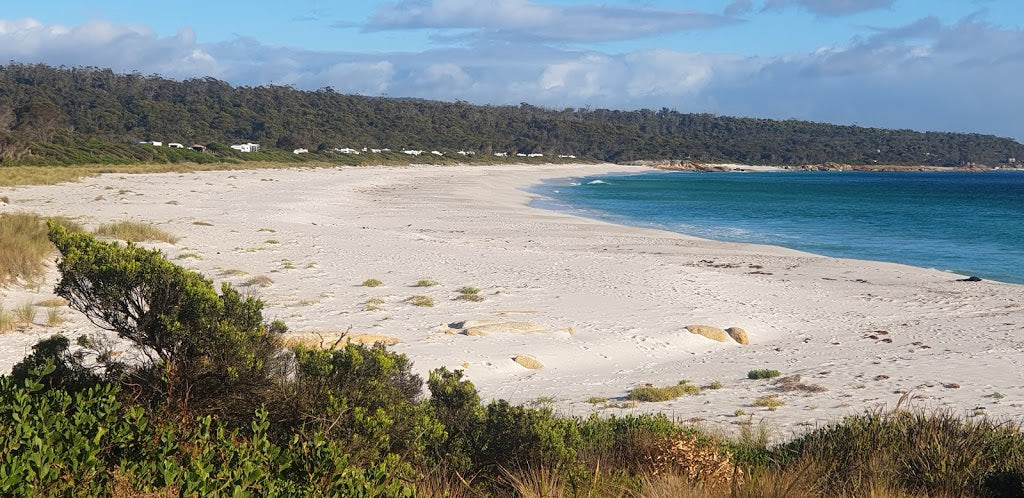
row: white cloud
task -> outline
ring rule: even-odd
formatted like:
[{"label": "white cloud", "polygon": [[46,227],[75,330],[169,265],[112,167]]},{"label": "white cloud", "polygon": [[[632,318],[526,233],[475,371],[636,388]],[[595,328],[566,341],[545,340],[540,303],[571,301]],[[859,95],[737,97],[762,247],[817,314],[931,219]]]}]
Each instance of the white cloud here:
[{"label": "white cloud", "polygon": [[624,40],[646,37],[659,34],[719,27],[737,22],[730,17],[690,10],[611,6],[602,4],[587,4],[567,6],[543,5],[524,0],[405,0],[382,5],[370,19],[366,29],[375,30],[406,29],[469,30],[459,34],[463,38],[490,40],[536,40],[574,42]]},{"label": "white cloud", "polygon": [[855,14],[861,12],[892,7],[896,0],[766,0],[764,6],[765,10],[781,9],[790,6],[795,6],[803,8],[819,16],[841,16]]}]

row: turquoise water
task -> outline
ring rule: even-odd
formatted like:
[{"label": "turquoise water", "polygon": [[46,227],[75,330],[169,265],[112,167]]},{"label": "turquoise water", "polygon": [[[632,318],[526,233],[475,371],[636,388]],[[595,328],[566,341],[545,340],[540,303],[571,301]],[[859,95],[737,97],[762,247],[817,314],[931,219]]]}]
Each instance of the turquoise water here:
[{"label": "turquoise water", "polygon": [[537,186],[532,190],[542,195],[535,205],[622,224],[664,229],[710,239],[771,244],[829,256],[895,262],[1013,283],[1024,283],[1024,172],[999,171],[983,173],[803,172],[740,173],[706,173],[660,172],[631,175],[562,179]]}]

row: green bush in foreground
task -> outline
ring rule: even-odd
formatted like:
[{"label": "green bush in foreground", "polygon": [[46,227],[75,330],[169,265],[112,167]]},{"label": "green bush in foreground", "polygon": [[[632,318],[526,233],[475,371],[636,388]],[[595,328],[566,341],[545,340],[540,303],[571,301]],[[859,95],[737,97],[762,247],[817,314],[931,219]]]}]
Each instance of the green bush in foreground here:
[{"label": "green bush in foreground", "polygon": [[766,379],[773,378],[781,376],[781,372],[777,370],[767,369],[757,369],[753,370],[750,370],[747,375],[748,379]]},{"label": "green bush in foreground", "polygon": [[645,402],[657,402],[671,400],[687,395],[699,394],[699,387],[690,383],[686,380],[682,380],[676,385],[663,387],[647,386],[635,387],[628,394],[626,399]]}]

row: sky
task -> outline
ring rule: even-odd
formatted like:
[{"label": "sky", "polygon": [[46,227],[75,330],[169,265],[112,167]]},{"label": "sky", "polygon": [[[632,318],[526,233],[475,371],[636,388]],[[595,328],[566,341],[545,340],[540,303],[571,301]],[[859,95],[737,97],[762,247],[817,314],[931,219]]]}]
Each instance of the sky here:
[{"label": "sky", "polygon": [[53,0],[0,0],[0,61],[100,67],[179,79],[214,77],[236,85],[285,85],[312,90],[329,87],[339,92],[374,96],[411,97],[498,105],[526,103],[549,108],[667,109],[735,116],[807,120],[875,127],[992,134],[1024,141],[1024,0],[449,0],[343,1],[179,0],[172,2]]}]

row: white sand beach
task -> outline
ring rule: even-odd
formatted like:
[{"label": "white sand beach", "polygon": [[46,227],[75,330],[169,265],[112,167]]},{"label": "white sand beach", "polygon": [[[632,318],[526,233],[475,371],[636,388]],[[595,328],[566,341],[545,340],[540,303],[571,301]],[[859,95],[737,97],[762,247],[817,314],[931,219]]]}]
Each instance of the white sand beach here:
[{"label": "white sand beach", "polygon": [[[260,274],[274,281],[269,287],[247,287],[266,301],[265,317],[285,321],[293,333],[331,337],[345,331],[396,338],[393,349],[409,355],[422,375],[435,367],[463,368],[484,397],[550,405],[564,414],[663,412],[672,417],[730,431],[739,423],[764,419],[779,437],[873,407],[892,406],[907,392],[919,408],[947,409],[962,415],[1017,416],[1024,402],[1024,286],[987,282],[958,282],[959,275],[894,264],[830,258],[775,247],[704,240],[663,231],[620,226],[528,206],[533,196],[522,189],[543,180],[615,172],[645,172],[645,168],[610,165],[516,165],[508,166],[437,166],[225,171],[184,174],[106,175],[63,185],[13,188],[2,193],[11,199],[0,212],[22,211],[74,217],[91,229],[105,222],[128,219],[153,223],[181,238],[176,244],[156,243],[174,262],[237,286]],[[95,329],[82,316],[65,308],[68,323],[47,329],[42,312],[29,330],[0,335],[0,372],[8,372],[36,341],[59,330],[72,337]],[[684,378],[702,387],[719,380],[723,387],[670,401],[619,408],[587,401],[600,396],[616,404],[636,385],[673,385]],[[683,329],[692,324],[744,328],[751,344],[718,343]],[[770,381],[746,379],[749,369],[774,369],[826,390],[782,390]],[[48,297],[58,275],[53,270],[39,289],[11,288],[0,291],[7,308]],[[468,320],[530,323],[518,325],[467,336],[447,325]],[[773,394],[785,404],[774,410],[753,406],[754,399]],[[479,288],[482,302],[455,299],[464,285]],[[416,306],[404,300],[420,294],[434,299],[434,307]],[[529,370],[512,359],[527,354],[544,366]],[[370,277],[384,282],[379,288],[360,285]],[[414,287],[423,279],[437,281],[436,287]]]}]

